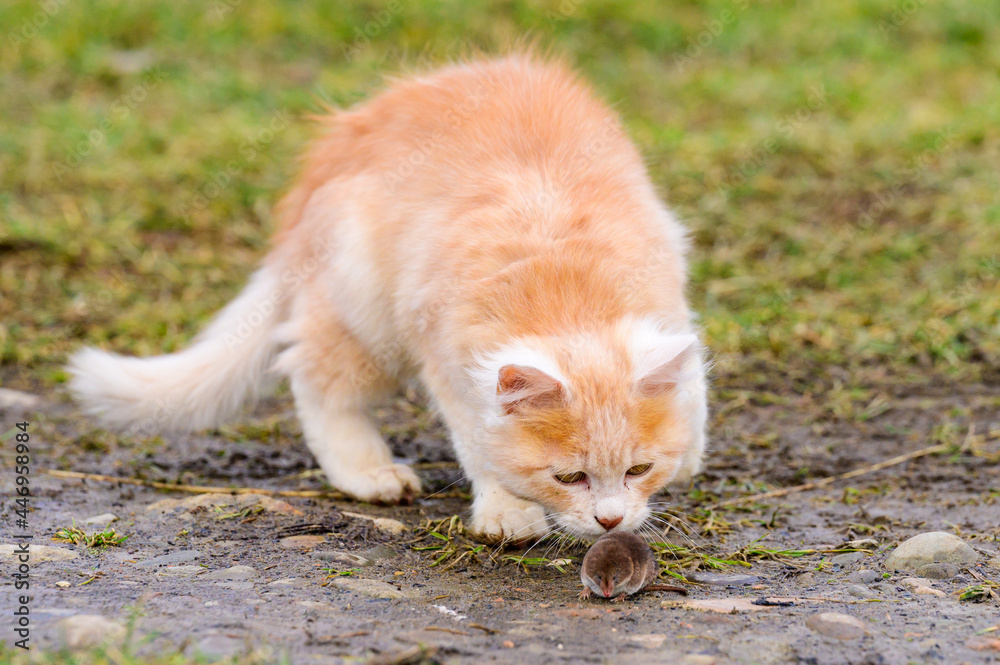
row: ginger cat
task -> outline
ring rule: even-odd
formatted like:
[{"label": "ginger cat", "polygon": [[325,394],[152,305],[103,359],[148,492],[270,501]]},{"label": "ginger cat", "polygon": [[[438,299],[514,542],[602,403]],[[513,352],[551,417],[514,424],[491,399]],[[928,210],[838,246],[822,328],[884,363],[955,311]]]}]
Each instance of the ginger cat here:
[{"label": "ginger cat", "polygon": [[445,421],[460,462],[474,489],[472,528],[487,539],[533,540],[555,527],[583,538],[640,527],[648,516],[647,499],[671,481],[684,481],[698,471],[705,443],[706,387],[701,348],[685,296],[687,242],[683,229],[658,199],[642,161],[613,112],[563,66],[532,55],[519,55],[450,66],[428,75],[399,80],[369,102],[332,115],[308,152],[301,178],[279,206],[281,224],[272,249],[243,292],[183,352],[141,360],[85,348],[70,358],[71,390],[86,409],[109,425],[191,430],[210,427],[235,413],[273,369],[289,378],[306,443],[333,486],[365,502],[399,502],[420,493],[420,480],[410,468],[394,463],[368,412],[371,403],[390,394],[399,380],[418,376]]}]

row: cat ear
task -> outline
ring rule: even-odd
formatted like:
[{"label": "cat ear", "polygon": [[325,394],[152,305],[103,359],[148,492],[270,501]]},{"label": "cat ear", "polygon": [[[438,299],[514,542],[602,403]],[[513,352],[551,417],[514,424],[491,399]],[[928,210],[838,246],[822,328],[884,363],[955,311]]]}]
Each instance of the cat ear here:
[{"label": "cat ear", "polygon": [[508,364],[499,368],[497,384],[497,395],[503,412],[508,415],[526,407],[535,408],[551,408],[562,403],[565,396],[565,389],[560,381],[539,369],[528,366]]},{"label": "cat ear", "polygon": [[654,397],[663,394],[676,386],[684,377],[684,369],[689,360],[698,352],[698,338],[692,334],[670,335],[657,335],[657,340],[647,340],[646,348],[635,349],[635,376],[637,392],[646,397]]}]

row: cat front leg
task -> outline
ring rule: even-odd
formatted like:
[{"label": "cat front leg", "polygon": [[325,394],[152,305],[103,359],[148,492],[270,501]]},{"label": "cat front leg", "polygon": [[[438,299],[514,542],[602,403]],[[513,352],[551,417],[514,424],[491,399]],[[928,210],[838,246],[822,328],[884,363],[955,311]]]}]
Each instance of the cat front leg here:
[{"label": "cat front leg", "polygon": [[292,387],[307,446],[314,455],[331,485],[357,499],[373,503],[408,503],[421,491],[420,480],[410,467],[392,462],[391,452],[363,408],[340,396],[319,390],[302,378],[293,378]]},{"label": "cat front leg", "polygon": [[486,473],[473,477],[473,491],[474,495],[472,525],[473,531],[487,541],[501,543],[521,543],[536,540],[548,534],[550,530],[545,511],[541,505],[518,498],[503,488],[492,475]]},{"label": "cat front leg", "polygon": [[392,347],[381,357],[375,357],[341,324],[331,309],[315,305],[326,302],[321,292],[306,294],[296,302],[295,319],[287,333],[294,343],[278,358],[277,368],[289,376],[297,412],[302,425],[305,441],[332,486],[357,499],[375,503],[409,502],[420,492],[421,483],[410,467],[393,462],[391,452],[368,415],[370,405],[393,388],[394,383],[386,371],[392,360]]}]

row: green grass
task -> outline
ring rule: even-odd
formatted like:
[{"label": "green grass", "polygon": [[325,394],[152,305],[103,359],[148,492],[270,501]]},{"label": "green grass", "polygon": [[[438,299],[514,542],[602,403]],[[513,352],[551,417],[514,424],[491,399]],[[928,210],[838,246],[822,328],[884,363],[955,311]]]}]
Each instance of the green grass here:
[{"label": "green grass", "polygon": [[[34,0],[15,0],[0,7],[0,214],[0,381],[13,386],[44,388],[65,379],[59,367],[68,352],[87,342],[141,355],[178,349],[236,292],[265,251],[272,226],[271,208],[296,172],[295,158],[315,129],[303,118],[325,102],[348,106],[382,87],[381,74],[499,48],[526,34],[569,58],[621,112],[664,194],[693,230],[692,296],[716,359],[717,385],[812,393],[840,386],[996,380],[1000,333],[1000,16],[991,3],[922,3],[910,14],[898,3],[863,0],[791,3],[703,2],[463,2],[448,0],[401,3],[394,12],[366,2],[227,4],[224,0],[62,3],[48,16]],[[883,407],[865,394],[833,406],[863,420]],[[367,25],[374,36],[362,43],[356,36]],[[25,31],[33,16],[42,26]]]},{"label": "green grass", "polygon": [[76,545],[84,545],[89,548],[103,548],[122,545],[130,536],[116,533],[115,529],[109,526],[100,531],[89,533],[74,524],[70,527],[60,527],[55,533],[53,540],[60,542],[67,542]]}]

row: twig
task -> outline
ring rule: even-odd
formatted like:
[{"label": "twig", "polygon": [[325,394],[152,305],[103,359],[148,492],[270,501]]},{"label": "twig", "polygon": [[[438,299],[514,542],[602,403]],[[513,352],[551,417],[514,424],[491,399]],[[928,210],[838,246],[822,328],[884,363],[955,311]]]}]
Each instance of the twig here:
[{"label": "twig", "polygon": [[497,634],[501,631],[476,623],[469,623],[468,625],[469,627],[481,630],[489,634]]},{"label": "twig", "polygon": [[839,481],[853,478],[871,473],[915,459],[940,452],[944,452],[952,448],[952,444],[937,444],[874,464],[856,469],[842,474],[795,486],[747,496],[735,498],[713,504],[705,509],[711,510],[730,505],[752,502],[785,496],[791,494],[819,488]]},{"label": "twig", "polygon": [[245,487],[224,487],[176,484],[139,479],[51,469],[42,469],[43,472],[54,477],[119,483],[142,486],[173,491],[200,494],[212,493],[231,494],[258,494],[270,496],[314,498],[347,499],[346,495],[336,491],[322,491],[312,490],[304,491],[282,490],[273,490]]},{"label": "twig", "polygon": [[423,630],[430,631],[435,631],[444,632],[457,635],[466,636],[470,636],[470,633],[463,631],[444,627],[432,626],[428,626],[423,628]]}]

